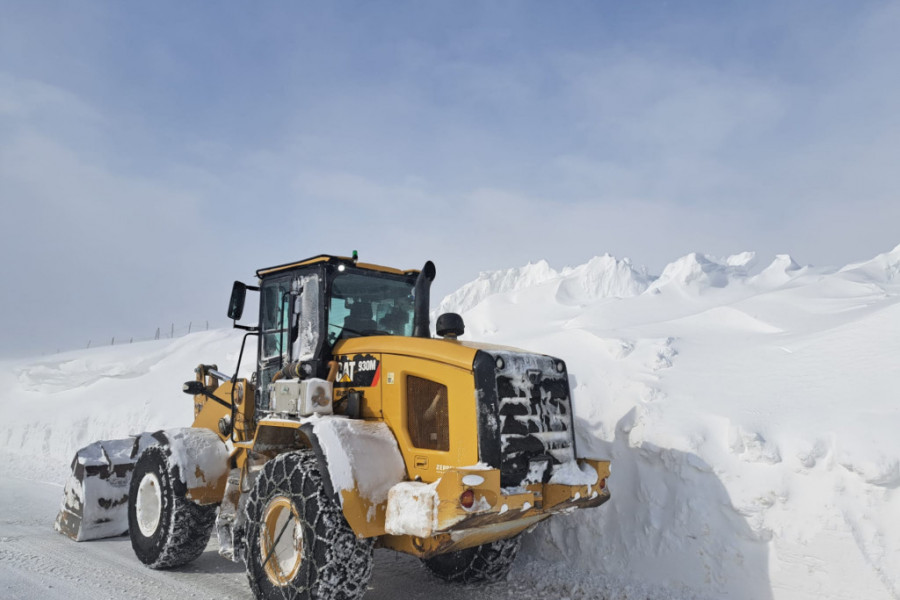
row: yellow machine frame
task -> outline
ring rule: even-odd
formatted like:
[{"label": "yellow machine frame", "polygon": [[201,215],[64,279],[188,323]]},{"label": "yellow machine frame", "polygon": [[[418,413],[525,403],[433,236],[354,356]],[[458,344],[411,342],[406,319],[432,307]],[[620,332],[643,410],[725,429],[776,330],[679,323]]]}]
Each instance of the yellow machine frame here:
[{"label": "yellow machine frame", "polygon": [[[378,385],[366,389],[361,409],[364,420],[385,422],[394,434],[405,463],[409,481],[437,482],[437,527],[432,537],[422,538],[406,535],[388,535],[385,529],[386,501],[374,506],[356,490],[342,490],[341,497],[345,518],[359,537],[377,537],[382,546],[424,558],[513,536],[556,513],[602,504],[610,497],[605,483],[610,471],[609,461],[578,459],[596,470],[599,482],[594,486],[582,485],[534,484],[513,492],[501,490],[499,470],[478,467],[475,391],[472,368],[475,353],[481,349],[510,349],[461,341],[382,336],[343,340],[334,348],[335,359],[370,354],[378,359],[382,373]],[[253,385],[244,378],[234,383],[217,381],[201,364],[196,376],[222,403],[202,395],[195,396],[195,417],[193,425],[217,432],[223,440],[233,440],[232,467],[240,470],[243,481],[256,468],[283,452],[315,445],[301,429],[303,420],[254,420]],[[416,448],[409,437],[406,420],[405,379],[415,375],[446,385],[449,392],[450,450],[441,451]],[[189,497],[202,504],[218,503],[224,498],[225,479],[209,487],[189,490]],[[491,508],[475,512],[463,508],[458,499],[469,489]],[[235,402],[233,434],[222,424],[231,420],[233,411],[227,406],[234,394]],[[483,482],[476,486],[464,484],[463,477],[476,473]],[[350,390],[335,390],[336,402]]]}]

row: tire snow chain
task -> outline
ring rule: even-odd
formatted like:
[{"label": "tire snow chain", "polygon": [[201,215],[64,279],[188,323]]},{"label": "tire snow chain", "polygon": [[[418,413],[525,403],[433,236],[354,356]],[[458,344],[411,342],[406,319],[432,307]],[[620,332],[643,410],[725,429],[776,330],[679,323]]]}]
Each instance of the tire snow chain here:
[{"label": "tire snow chain", "polygon": [[[260,575],[256,577],[257,582],[267,575],[265,573],[266,565],[274,554],[276,548],[287,528],[288,524],[290,524],[290,519],[282,526],[281,530],[273,543],[271,548],[265,560],[261,564],[261,571]],[[274,586],[278,589],[281,596],[284,600],[288,600],[288,598],[284,587],[278,586]]]}]

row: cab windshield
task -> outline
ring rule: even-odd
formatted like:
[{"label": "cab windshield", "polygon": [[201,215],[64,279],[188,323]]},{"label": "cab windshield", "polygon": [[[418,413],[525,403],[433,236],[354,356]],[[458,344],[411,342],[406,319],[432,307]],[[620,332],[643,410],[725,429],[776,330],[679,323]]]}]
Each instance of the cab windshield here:
[{"label": "cab windshield", "polygon": [[372,335],[387,335],[410,336],[413,330],[414,302],[413,297],[414,283],[404,280],[396,280],[381,276],[353,273],[343,273],[335,276],[332,285],[329,313],[328,336],[331,341],[353,337]]}]

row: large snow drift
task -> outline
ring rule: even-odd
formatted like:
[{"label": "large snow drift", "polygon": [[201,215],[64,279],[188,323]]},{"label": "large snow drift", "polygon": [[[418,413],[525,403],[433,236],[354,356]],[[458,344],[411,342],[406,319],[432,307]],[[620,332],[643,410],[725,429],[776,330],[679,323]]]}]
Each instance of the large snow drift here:
[{"label": "large snow drift", "polygon": [[[606,255],[578,267],[555,272],[546,262],[482,276],[445,299],[438,310],[462,312],[466,321],[466,338],[513,345],[565,358],[572,380],[579,454],[613,459],[612,500],[603,507],[553,519],[529,536],[514,575],[528,578],[549,596],[583,598],[885,599],[900,598],[900,401],[900,247],[873,260],[836,270],[805,267],[782,255],[767,266],[749,252],[721,260],[694,253],[672,262],[658,278]],[[221,370],[233,369],[241,338],[234,332],[207,332],[180,339],[61,354],[37,360],[0,363],[0,445],[6,470],[18,466],[30,476],[62,482],[75,449],[96,439],[121,437],[135,431],[186,425],[191,419],[191,402],[179,390],[199,362],[217,362]]]}]

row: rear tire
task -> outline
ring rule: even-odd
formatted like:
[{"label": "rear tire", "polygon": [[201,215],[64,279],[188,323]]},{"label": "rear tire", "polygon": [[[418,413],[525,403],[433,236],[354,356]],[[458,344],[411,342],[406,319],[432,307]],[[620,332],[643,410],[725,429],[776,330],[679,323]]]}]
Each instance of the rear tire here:
[{"label": "rear tire", "polygon": [[455,583],[491,583],[500,581],[505,579],[518,553],[521,538],[517,537],[500,540],[490,543],[440,555],[427,559],[422,560],[423,565],[436,576],[447,581]]},{"label": "rear tire", "polygon": [[344,517],[341,507],[325,492],[315,456],[311,451],[304,450],[282,454],[268,462],[258,476],[246,504],[246,528],[247,576],[255,597],[261,600],[356,600],[364,595],[372,571],[374,541],[370,539],[358,539]]},{"label": "rear tire", "polygon": [[129,488],[128,511],[129,534],[134,552],[140,561],[151,568],[162,569],[180,566],[188,563],[200,556],[208,543],[216,515],[216,505],[200,506],[186,497],[187,489],[180,476],[180,470],[166,446],[150,446],[143,451],[135,466]]}]

